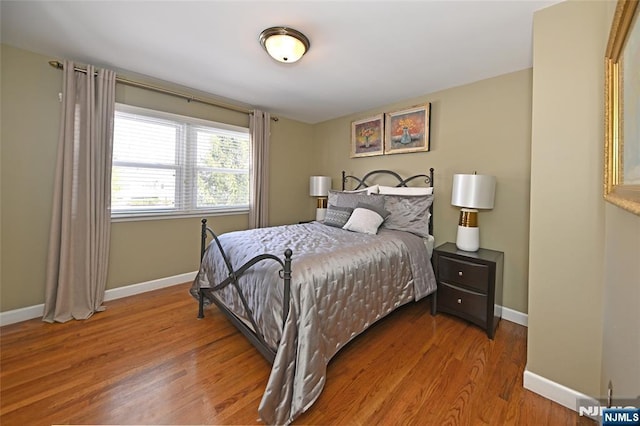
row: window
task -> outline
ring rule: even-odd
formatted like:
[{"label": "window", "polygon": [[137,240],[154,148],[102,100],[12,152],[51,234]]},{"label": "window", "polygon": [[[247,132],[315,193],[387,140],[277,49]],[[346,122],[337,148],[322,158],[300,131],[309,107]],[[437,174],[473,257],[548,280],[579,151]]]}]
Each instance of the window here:
[{"label": "window", "polygon": [[178,215],[246,211],[249,206],[250,139],[248,129],[145,109],[117,104],[115,113],[112,176],[112,218],[145,216]]}]

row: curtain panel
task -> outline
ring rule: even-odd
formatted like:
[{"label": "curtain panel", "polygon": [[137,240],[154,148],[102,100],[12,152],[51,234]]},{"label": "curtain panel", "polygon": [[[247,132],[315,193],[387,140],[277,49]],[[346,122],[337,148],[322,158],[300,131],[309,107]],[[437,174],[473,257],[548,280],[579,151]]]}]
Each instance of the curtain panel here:
[{"label": "curtain panel", "polygon": [[75,71],[74,62],[65,61],[59,138],[47,267],[45,303],[43,320],[47,322],[65,322],[71,319],[86,319],[96,312],[104,310],[103,305],[107,275],[110,233],[111,177],[114,108],[115,104],[115,72],[107,70],[97,70],[92,66],[88,66],[85,72]]},{"label": "curtain panel", "polygon": [[270,114],[257,109],[250,115],[250,125],[251,145],[252,149],[251,156],[252,163],[251,176],[250,208],[249,215],[249,229],[264,227],[268,226],[268,217],[269,157],[270,121],[271,121]]}]

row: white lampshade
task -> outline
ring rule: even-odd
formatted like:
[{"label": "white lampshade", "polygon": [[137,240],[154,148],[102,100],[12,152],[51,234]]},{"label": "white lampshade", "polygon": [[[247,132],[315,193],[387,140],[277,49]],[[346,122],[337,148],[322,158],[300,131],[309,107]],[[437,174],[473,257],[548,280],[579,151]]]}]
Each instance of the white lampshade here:
[{"label": "white lampshade", "polygon": [[260,43],[270,56],[280,62],[287,63],[292,63],[297,61],[307,52],[310,47],[310,43],[307,37],[300,32],[291,28],[283,27],[272,27],[263,31],[260,36]]},{"label": "white lampshade", "polygon": [[491,209],[494,207],[495,187],[496,180],[494,176],[471,174],[455,174],[453,180],[452,195],[451,204],[459,207],[475,209]]},{"label": "white lampshade", "polygon": [[331,177],[327,176],[311,176],[310,181],[309,192],[310,196],[321,197],[327,197],[328,193],[331,188]]}]

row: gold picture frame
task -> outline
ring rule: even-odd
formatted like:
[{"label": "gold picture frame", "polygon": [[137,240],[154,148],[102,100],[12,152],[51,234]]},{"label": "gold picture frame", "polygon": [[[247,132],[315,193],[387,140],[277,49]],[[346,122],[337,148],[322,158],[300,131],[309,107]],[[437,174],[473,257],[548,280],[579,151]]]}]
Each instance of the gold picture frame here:
[{"label": "gold picture frame", "polygon": [[605,56],[605,150],[604,173],[604,200],[640,216],[640,124],[640,85],[637,77],[640,73],[640,24],[638,16],[638,0],[619,0],[614,15]]},{"label": "gold picture frame", "polygon": [[429,129],[430,131],[430,102],[425,105],[419,106],[386,114],[384,150],[384,154],[394,154],[426,151],[430,151]]},{"label": "gold picture frame", "polygon": [[352,122],[351,149],[351,158],[382,155],[384,152],[384,144],[383,140],[384,134],[384,123],[383,114],[379,114],[374,116]]}]

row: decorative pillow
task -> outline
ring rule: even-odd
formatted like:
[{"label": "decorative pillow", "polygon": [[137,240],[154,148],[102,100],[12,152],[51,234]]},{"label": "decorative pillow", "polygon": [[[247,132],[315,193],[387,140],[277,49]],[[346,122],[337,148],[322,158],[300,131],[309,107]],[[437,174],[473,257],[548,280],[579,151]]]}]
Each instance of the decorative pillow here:
[{"label": "decorative pillow", "polygon": [[374,194],[368,194],[360,192],[353,193],[341,191],[330,190],[328,196],[328,204],[341,207],[348,207],[355,209],[358,203],[362,202],[376,207],[380,209],[384,209],[384,197]]},{"label": "decorative pillow", "polygon": [[356,208],[363,208],[371,210],[377,213],[384,219],[389,216],[390,212],[386,210],[382,207],[377,206],[377,205],[360,202],[356,206]]},{"label": "decorative pillow", "polygon": [[433,201],[433,195],[384,195],[385,201],[385,209],[390,212],[382,227],[388,229],[404,231],[412,233],[421,237],[427,237],[430,214],[429,209]]},{"label": "decorative pillow", "polygon": [[369,234],[373,235],[377,234],[378,229],[390,212],[383,209],[363,203],[359,203],[351,215],[348,221],[343,227],[344,229],[356,232]]},{"label": "decorative pillow", "polygon": [[433,187],[394,187],[378,185],[379,194],[388,195],[428,195],[433,194]]},{"label": "decorative pillow", "polygon": [[353,208],[348,207],[344,207],[334,206],[329,203],[327,210],[325,218],[323,222],[325,225],[342,228],[347,222],[353,211]]}]

